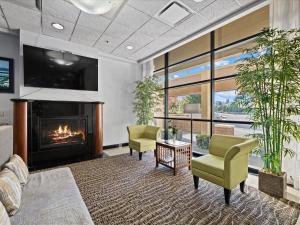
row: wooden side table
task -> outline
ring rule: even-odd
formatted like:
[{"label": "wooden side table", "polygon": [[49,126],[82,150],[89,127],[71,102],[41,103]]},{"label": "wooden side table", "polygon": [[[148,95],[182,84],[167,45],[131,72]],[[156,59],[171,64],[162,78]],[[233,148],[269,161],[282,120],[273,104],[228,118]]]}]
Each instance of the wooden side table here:
[{"label": "wooden side table", "polygon": [[156,168],[160,164],[172,169],[173,169],[174,173],[175,176],[176,174],[178,169],[182,168],[187,167],[191,170],[191,163],[192,151],[191,144],[189,143],[179,141],[167,140],[161,140],[156,142]]}]

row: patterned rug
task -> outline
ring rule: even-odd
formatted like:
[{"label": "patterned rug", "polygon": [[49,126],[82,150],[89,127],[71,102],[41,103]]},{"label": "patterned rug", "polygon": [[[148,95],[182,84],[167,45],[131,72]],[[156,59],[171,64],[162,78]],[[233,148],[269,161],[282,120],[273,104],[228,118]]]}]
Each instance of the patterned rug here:
[{"label": "patterned rug", "polygon": [[198,191],[194,189],[191,172],[186,169],[180,170],[177,176],[173,176],[171,170],[160,165],[159,168],[155,168],[155,163],[153,155],[149,153],[144,156],[143,161],[139,161],[136,153],[132,157],[127,154],[77,163],[69,165],[72,171],[83,198],[96,225],[138,225],[147,224],[151,225],[174,224],[184,225],[193,224],[235,224],[239,225],[244,224],[276,224],[280,225],[287,224],[296,224],[300,211],[300,205],[289,201],[275,199],[251,187],[246,187],[247,193],[245,194],[240,193],[239,187],[232,191],[231,202],[230,207],[224,204],[223,188],[200,179]]}]

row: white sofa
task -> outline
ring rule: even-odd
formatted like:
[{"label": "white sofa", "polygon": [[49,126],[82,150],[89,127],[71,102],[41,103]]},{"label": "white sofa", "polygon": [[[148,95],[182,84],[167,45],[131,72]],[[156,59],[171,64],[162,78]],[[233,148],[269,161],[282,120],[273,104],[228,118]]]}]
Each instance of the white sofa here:
[{"label": "white sofa", "polygon": [[[28,183],[23,187],[21,204],[20,208],[16,214],[10,218],[12,225],[92,225],[94,224],[80,193],[70,169],[66,167],[67,168],[61,168],[30,174],[28,179]],[[0,166],[6,162],[12,153],[12,127],[8,126],[4,127],[0,125]]]}]

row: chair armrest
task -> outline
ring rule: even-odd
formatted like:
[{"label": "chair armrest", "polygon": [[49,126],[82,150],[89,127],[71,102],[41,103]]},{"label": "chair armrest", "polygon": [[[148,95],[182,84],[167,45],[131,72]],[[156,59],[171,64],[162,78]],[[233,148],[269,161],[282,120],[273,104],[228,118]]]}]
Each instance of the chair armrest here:
[{"label": "chair armrest", "polygon": [[147,126],[146,131],[144,133],[144,137],[147,138],[154,140],[158,140],[159,136],[160,138],[160,134],[161,128],[160,127],[152,126]]},{"label": "chair armrest", "polygon": [[129,140],[135,139],[140,137],[142,135],[143,131],[141,128],[141,126],[127,126],[128,136],[129,134]]},{"label": "chair armrest", "polygon": [[230,148],[226,153],[224,158],[225,162],[231,160],[236,157],[238,157],[242,155],[248,155],[251,151],[257,147],[258,143],[257,139],[250,139],[240,144],[235,145]]},{"label": "chair armrest", "polygon": [[249,140],[231,147],[226,153],[224,159],[224,173],[225,187],[229,189],[233,188],[236,185],[243,181],[247,177],[248,173],[248,156],[251,151],[258,145],[258,141],[255,139],[249,139]]}]

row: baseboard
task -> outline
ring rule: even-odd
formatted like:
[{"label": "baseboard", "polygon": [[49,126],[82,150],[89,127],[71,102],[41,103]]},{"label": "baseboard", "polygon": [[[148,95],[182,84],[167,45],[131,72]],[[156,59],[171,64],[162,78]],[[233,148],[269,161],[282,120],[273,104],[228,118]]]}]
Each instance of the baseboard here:
[{"label": "baseboard", "polygon": [[122,143],[120,144],[109,145],[103,146],[104,151],[105,150],[115,148],[121,147],[128,146],[128,143]]}]

